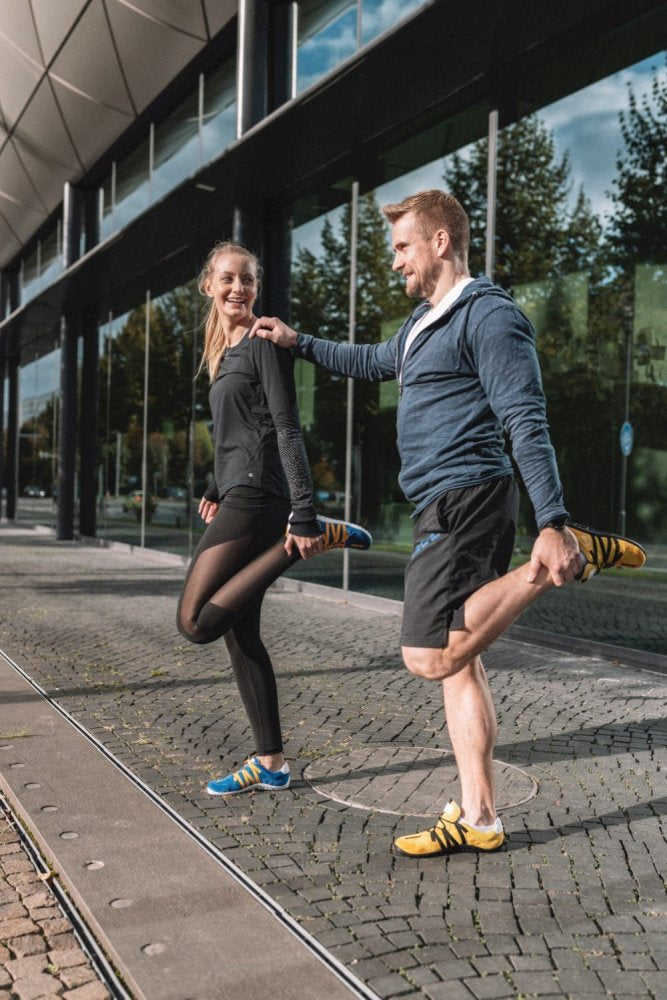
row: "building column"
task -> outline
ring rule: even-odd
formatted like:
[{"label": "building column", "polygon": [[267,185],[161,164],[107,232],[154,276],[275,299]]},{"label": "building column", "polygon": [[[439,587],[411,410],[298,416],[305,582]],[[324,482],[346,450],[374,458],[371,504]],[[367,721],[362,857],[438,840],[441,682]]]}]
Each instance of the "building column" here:
[{"label": "building column", "polygon": [[16,516],[18,488],[19,428],[19,380],[20,360],[19,355],[8,357],[8,409],[7,432],[6,465],[5,477],[6,489],[6,516],[8,520],[14,520]]},{"label": "building column", "polygon": [[59,447],[59,461],[57,487],[57,539],[62,540],[71,540],[74,536],[74,522],[76,459],[78,327],[77,318],[72,315],[61,317],[60,406]]},{"label": "building column", "polygon": [[[70,309],[61,318],[60,413],[59,460],[57,495],[57,539],[70,541],[74,536],[74,521],[76,458],[77,396],[77,356],[80,316]],[[65,269],[69,268],[79,257],[81,227],[81,192],[67,181],[64,186],[63,211],[63,260]]]},{"label": "building column", "polygon": [[81,389],[80,428],[79,446],[80,450],[80,473],[79,482],[80,496],[79,519],[79,533],[83,536],[94,537],[96,533],[96,522],[98,475],[97,450],[98,420],[99,327],[96,312],[85,312],[82,321],[83,349]]},{"label": "building column", "polygon": [[3,348],[0,346],[0,521],[3,517],[4,503],[5,473],[5,432],[4,409],[6,369],[6,359]]},{"label": "building column", "polygon": [[[16,516],[18,493],[19,423],[19,391],[20,347],[16,334],[11,334],[5,341],[3,352],[3,372],[8,384],[8,407],[3,484],[6,490],[5,503],[5,516],[12,521]],[[2,285],[2,304],[3,314],[12,312],[19,307],[20,286],[18,269],[4,275]],[[2,450],[2,438],[0,438],[0,450]]]},{"label": "building column", "polygon": [[268,112],[274,110],[296,95],[296,42],[297,2],[269,4],[269,24],[268,28],[270,43],[268,47]]},{"label": "building column", "polygon": [[239,0],[238,11],[237,55],[237,138],[241,138],[245,132],[264,117],[268,111],[267,87],[268,83],[268,31],[269,23],[268,4],[263,0]]}]

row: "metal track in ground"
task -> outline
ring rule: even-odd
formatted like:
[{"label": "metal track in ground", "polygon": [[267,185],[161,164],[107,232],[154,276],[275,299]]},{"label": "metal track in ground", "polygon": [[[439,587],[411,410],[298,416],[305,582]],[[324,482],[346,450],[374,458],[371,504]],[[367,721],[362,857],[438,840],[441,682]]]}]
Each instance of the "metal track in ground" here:
[{"label": "metal track in ground", "polygon": [[52,873],[37,845],[20,817],[0,791],[0,811],[17,832],[22,846],[28,855],[39,875],[53,875],[44,880],[62,913],[70,922],[75,936],[97,976],[109,991],[114,1000],[132,1000],[132,995],[126,989],[97,940],[85,922],[72,900],[59,881],[57,873]]},{"label": "metal track in ground", "polygon": [[[240,868],[227,858],[222,851],[209,841],[145,782],[110,751],[55,699],[51,696],[17,663],[0,648],[0,653],[9,665],[81,735],[99,752],[166,814],[237,882],[259,902],[346,986],[352,995],[362,1000],[383,1000],[371,988],[356,976],[298,923],[291,915]],[[131,995],[125,991],[112,996],[132,1000]],[[78,922],[82,923],[81,917],[77,915]]]}]

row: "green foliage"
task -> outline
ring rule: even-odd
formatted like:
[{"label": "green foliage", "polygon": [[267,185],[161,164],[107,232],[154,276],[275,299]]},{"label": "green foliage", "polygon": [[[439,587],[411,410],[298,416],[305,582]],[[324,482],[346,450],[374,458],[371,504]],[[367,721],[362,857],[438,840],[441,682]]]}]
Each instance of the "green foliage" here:
[{"label": "green foliage", "polygon": [[[580,191],[573,210],[567,206],[571,184],[571,169],[567,155],[556,162],[553,136],[535,114],[503,129],[499,134],[497,156],[497,196],[494,280],[510,291],[519,285],[594,264],[600,238],[600,225],[591,211],[584,193]],[[460,200],[470,217],[471,227],[470,269],[473,276],[485,272],[486,197],[488,142],[484,139],[474,144],[468,156],[455,155],[446,161],[443,176],[446,188]]]},{"label": "green foliage", "polygon": [[[147,413],[149,482],[157,472],[161,485],[185,483],[187,476],[191,414],[194,397],[197,420],[195,430],[195,476],[203,476],[210,468],[212,449],[209,432],[202,420],[208,413],[206,377],[200,376],[193,388],[193,379],[196,368],[195,348],[201,351],[202,331],[196,329],[200,297],[194,282],[173,290],[150,304],[149,372]],[[115,442],[116,431],[122,434],[122,478],[140,477],[143,434],[146,306],[141,305],[130,313],[124,325],[115,337],[106,338],[99,367],[102,398],[107,394],[106,406],[102,403],[103,437],[108,433],[109,483],[114,482]]]},{"label": "green foliage", "polygon": [[628,88],[628,110],[620,115],[621,128],[625,149],[616,161],[617,175],[614,180],[611,194],[615,209],[611,219],[607,240],[613,262],[624,268],[633,263],[664,263],[667,256],[667,118],[667,80],[655,74],[650,93],[638,101],[631,87]]}]

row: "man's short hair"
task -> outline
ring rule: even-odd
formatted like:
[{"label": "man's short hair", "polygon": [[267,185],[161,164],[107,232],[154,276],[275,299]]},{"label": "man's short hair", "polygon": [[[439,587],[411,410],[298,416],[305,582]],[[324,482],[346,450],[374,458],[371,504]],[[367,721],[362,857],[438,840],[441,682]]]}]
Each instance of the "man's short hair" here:
[{"label": "man's short hair", "polygon": [[451,238],[453,250],[459,259],[467,265],[467,260],[470,242],[470,229],[468,216],[458,200],[452,195],[443,191],[434,189],[416,193],[407,197],[401,203],[385,205],[381,210],[391,225],[410,212],[414,213],[420,223],[424,237],[429,238],[437,229],[445,229]]}]

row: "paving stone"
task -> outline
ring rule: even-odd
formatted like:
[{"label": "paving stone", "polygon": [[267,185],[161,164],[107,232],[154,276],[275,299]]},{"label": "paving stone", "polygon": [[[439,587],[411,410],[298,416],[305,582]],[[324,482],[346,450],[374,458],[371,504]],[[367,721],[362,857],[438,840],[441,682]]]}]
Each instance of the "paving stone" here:
[{"label": "paving stone", "polygon": [[15,981],[44,971],[48,964],[48,958],[44,953],[12,960],[6,962],[4,967]]},{"label": "paving stone", "polygon": [[12,986],[12,992],[17,996],[18,1000],[36,1000],[42,996],[55,995],[60,993],[62,989],[60,982],[56,977],[49,974],[41,973],[37,973],[15,980]]},{"label": "paving stone", "polygon": [[502,976],[498,975],[491,975],[487,977],[474,979],[465,979],[465,984],[475,997],[479,1000],[493,1000],[493,998],[515,997],[515,990],[509,980]]},{"label": "paving stone", "polygon": [[46,952],[47,948],[45,940],[39,934],[30,934],[28,935],[11,939],[7,941],[7,945],[11,953],[17,957],[22,957],[36,954],[42,952]]},{"label": "paving stone", "polygon": [[82,965],[62,970],[58,973],[58,977],[64,986],[70,990],[83,985],[97,979],[95,972],[89,966]]},{"label": "paving stone", "polygon": [[108,991],[99,981],[94,981],[71,990],[68,990],[62,994],[64,1000],[109,1000],[110,995]]},{"label": "paving stone", "polygon": [[512,977],[513,982],[517,992],[521,994],[530,994],[541,995],[560,992],[558,985],[558,980],[554,973],[533,971],[529,972],[515,972]]},{"label": "paving stone", "polygon": [[646,985],[642,977],[639,973],[618,970],[616,972],[601,970],[599,973],[600,978],[609,993],[616,994],[623,997],[631,995],[645,995]]}]

